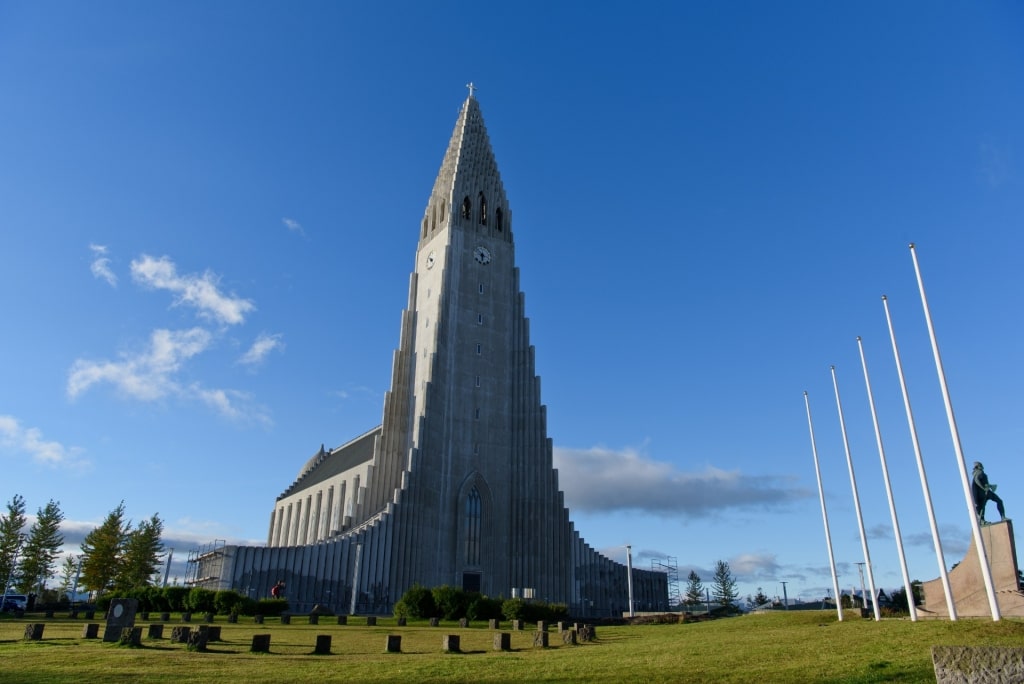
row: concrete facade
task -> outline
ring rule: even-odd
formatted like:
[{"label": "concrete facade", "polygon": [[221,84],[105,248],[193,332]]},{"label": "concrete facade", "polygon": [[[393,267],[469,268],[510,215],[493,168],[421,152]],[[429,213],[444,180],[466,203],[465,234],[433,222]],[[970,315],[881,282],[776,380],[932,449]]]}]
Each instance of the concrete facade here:
[{"label": "concrete facade", "polygon": [[[359,612],[385,612],[414,582],[428,587],[447,584],[496,596],[526,595],[569,604],[575,614],[617,614],[628,608],[626,568],[591,549],[574,528],[559,488],[534,359],[514,255],[512,215],[477,100],[471,94],[463,105],[418,230],[415,270],[412,274],[381,425],[333,450],[322,448],[301,467],[295,481],[278,497],[270,516],[266,547],[226,547],[219,577],[203,584],[261,596],[280,578],[288,584],[287,596],[298,607],[319,602]],[[666,574],[634,569],[634,596],[639,609],[660,610],[669,608]]]}]

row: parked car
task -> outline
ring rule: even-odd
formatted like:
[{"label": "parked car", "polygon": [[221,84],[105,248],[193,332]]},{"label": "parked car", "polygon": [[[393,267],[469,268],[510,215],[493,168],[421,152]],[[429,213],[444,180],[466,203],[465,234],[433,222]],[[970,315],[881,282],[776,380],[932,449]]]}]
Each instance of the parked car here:
[{"label": "parked car", "polygon": [[2,612],[17,611],[24,612],[27,608],[28,599],[26,595],[16,594],[7,594],[3,601]]}]

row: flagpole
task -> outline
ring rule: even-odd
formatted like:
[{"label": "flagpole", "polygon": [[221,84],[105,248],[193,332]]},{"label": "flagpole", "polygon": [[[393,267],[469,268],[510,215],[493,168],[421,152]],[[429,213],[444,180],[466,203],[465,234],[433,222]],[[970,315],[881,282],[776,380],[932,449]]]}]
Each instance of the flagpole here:
[{"label": "flagpole", "polygon": [[957,614],[954,600],[950,584],[931,496],[919,441],[901,361],[888,304],[887,297],[883,295],[882,299],[888,326],[910,432],[913,444],[915,456],[928,516],[941,580],[944,589],[948,612],[951,621],[957,621]]},{"label": "flagpole", "polygon": [[804,396],[816,476],[823,519],[824,528],[834,592],[836,597],[836,604],[839,622],[843,620],[843,614],[834,558],[827,512],[822,483],[809,402],[808,393],[804,391]]},{"label": "flagpole", "polygon": [[873,572],[862,515],[855,475],[839,391],[835,368],[833,364],[831,371],[835,393],[838,413],[850,478],[852,491],[858,523],[863,554],[868,574],[869,587],[873,597],[872,602],[875,621],[880,621],[880,613],[878,603],[878,597],[874,581]]},{"label": "flagpole", "polygon": [[909,576],[899,523],[892,490],[883,443],[880,430],[861,337],[857,336],[856,340],[858,345],[875,434],[892,522],[901,568],[907,598],[909,614],[912,621],[917,621],[917,611],[914,602],[913,590]]},{"label": "flagpole", "polygon": [[965,460],[944,371],[916,254],[914,242],[909,244],[910,249],[930,338],[935,364],[941,387],[948,422],[971,524],[990,607],[993,621],[999,621],[1001,617],[987,555],[974,505],[970,481],[967,473]]}]

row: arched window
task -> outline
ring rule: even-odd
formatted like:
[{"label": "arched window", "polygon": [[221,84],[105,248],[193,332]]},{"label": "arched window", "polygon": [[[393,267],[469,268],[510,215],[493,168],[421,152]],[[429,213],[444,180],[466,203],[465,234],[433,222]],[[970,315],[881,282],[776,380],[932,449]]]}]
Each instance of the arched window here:
[{"label": "arched window", "polygon": [[487,225],[487,206],[486,199],[481,191],[478,198],[480,203],[480,212],[479,223],[482,225]]},{"label": "arched window", "polygon": [[497,208],[495,213],[496,217],[496,231],[501,232],[503,228],[503,214],[501,208]]},{"label": "arched window", "polygon": [[470,200],[467,195],[462,202],[461,215],[461,219],[470,219],[471,215],[471,204]]},{"label": "arched window", "polygon": [[469,565],[480,565],[481,517],[481,500],[479,492],[474,486],[467,496],[465,512],[465,538],[466,542],[465,555],[465,562]]}]

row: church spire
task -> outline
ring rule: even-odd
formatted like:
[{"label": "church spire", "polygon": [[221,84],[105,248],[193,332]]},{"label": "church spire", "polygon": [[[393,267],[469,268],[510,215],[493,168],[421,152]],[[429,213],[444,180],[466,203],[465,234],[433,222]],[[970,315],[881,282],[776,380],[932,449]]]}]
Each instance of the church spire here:
[{"label": "church spire", "polygon": [[470,82],[468,86],[470,92],[462,106],[432,191],[424,217],[421,234],[421,243],[430,239],[435,231],[448,227],[474,228],[480,233],[485,226],[489,235],[511,241],[510,214],[504,189],[478,102],[474,94],[476,86]]}]

